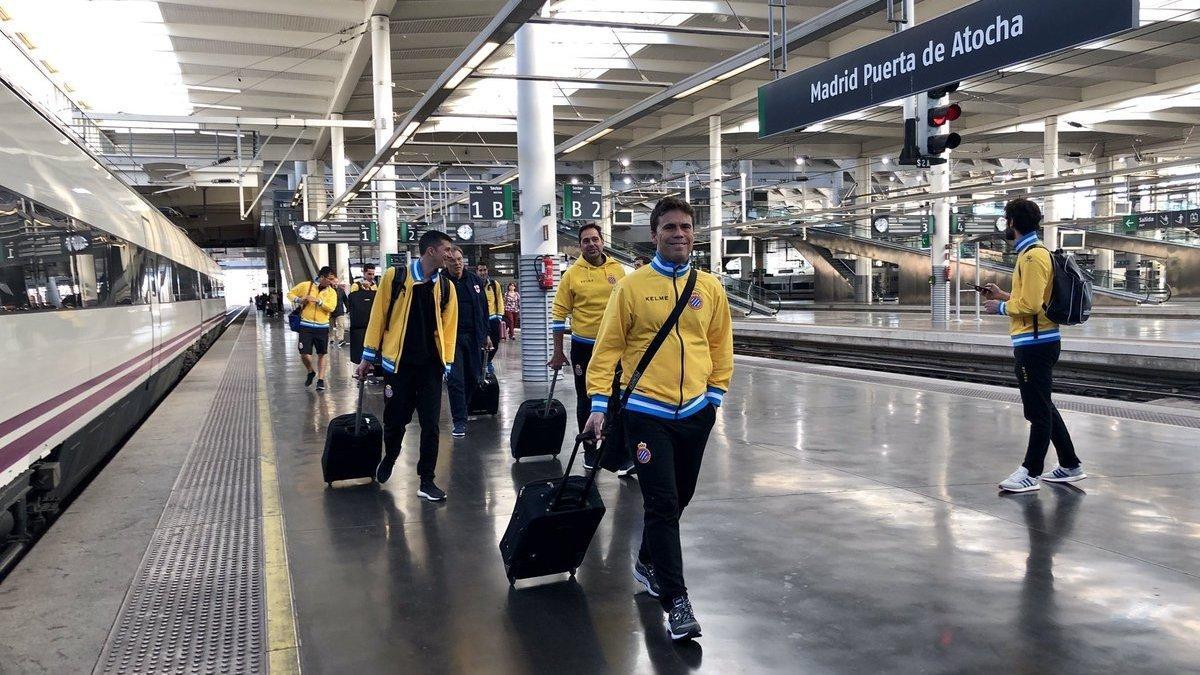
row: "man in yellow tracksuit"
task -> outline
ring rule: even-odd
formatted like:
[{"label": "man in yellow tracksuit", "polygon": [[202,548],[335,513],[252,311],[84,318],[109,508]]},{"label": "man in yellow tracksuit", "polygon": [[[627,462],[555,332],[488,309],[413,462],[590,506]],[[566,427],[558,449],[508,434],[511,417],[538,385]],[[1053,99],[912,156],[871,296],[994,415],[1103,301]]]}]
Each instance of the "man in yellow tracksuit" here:
[{"label": "man in yellow tracksuit", "polygon": [[[657,597],[668,614],[668,629],[673,640],[692,639],[701,635],[684,584],[679,528],[680,516],[694,494],[704,449],[733,372],[733,335],[728,299],[719,278],[698,270],[696,285],[676,326],[645,371],[622,414],[626,446],[638,462],[638,476],[644,502],[644,530],[633,577],[653,596]],[[658,250],[651,262],[618,282],[604,313],[587,375],[592,411],[583,431],[600,436],[608,409],[613,378],[618,364],[622,367],[622,387],[627,386],[630,376],[644,352],[677,303],[691,271],[690,258],[694,239],[692,206],[680,199],[668,196],[657,203],[650,217],[651,236]]]},{"label": "man in yellow tracksuit", "polygon": [[417,473],[420,479],[419,496],[430,501],[442,501],[447,495],[434,482],[439,440],[439,421],[443,382],[454,362],[458,322],[458,305],[454,289],[441,270],[452,250],[451,239],[445,233],[430,230],[422,235],[418,244],[423,254],[405,267],[388,269],[379,283],[364,341],[362,360],[357,369],[357,377],[368,377],[377,362],[385,372],[385,390],[384,431],[385,455],[376,471],[376,480],[382,484],[389,479],[400,452],[406,426],[416,410],[421,428]]},{"label": "man in yellow tracksuit", "polygon": [[[1016,365],[1015,369],[1026,419],[1031,423],[1026,454],[1022,465],[998,486],[1009,493],[1038,490],[1040,481],[1065,483],[1086,479],[1069,433],[1052,399],[1053,370],[1061,351],[1059,327],[1046,316],[1044,307],[1050,298],[1053,286],[1053,263],[1049,250],[1040,244],[1037,231],[1043,217],[1037,204],[1019,197],[1005,206],[1006,238],[1014,243],[1018,256],[1013,276],[1011,293],[1006,293],[994,284],[988,284],[985,308],[989,313],[1008,315]],[[1059,457],[1059,466],[1043,474],[1045,456],[1052,441]]]},{"label": "man in yellow tracksuit", "polygon": [[[624,267],[610,256],[605,255],[603,235],[599,224],[584,224],[579,231],[581,255],[562,275],[553,301],[551,315],[551,328],[554,338],[554,353],[547,366],[557,371],[569,362],[564,350],[564,338],[567,328],[567,317],[571,320],[570,364],[573,368],[576,397],[576,413],[578,428],[582,430],[590,414],[591,400],[587,390],[587,372],[604,312],[615,286],[625,275]],[[631,475],[635,466],[630,456],[611,458],[610,466],[617,466],[617,476]],[[585,467],[590,469],[595,461],[591,448],[585,454]]]},{"label": "man in yellow tracksuit", "polygon": [[[331,314],[338,306],[338,297],[335,285],[337,281],[335,272],[331,267],[327,266],[320,269],[316,280],[299,283],[289,291],[288,298],[295,304],[299,304],[301,317],[298,344],[301,359],[307,370],[305,387],[311,386],[315,377],[317,391],[325,391],[326,358],[328,349],[331,318]],[[312,357],[315,350],[317,358],[316,368],[313,367]]]}]

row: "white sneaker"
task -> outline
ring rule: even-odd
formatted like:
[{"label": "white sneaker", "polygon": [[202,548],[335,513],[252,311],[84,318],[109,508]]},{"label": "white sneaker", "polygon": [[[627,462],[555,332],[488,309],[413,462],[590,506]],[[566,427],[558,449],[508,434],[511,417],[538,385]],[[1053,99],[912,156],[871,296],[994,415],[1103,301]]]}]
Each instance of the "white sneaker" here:
[{"label": "white sneaker", "polygon": [[1034,491],[1039,489],[1040,485],[1037,478],[1031,476],[1026,468],[1022,466],[1015,471],[1007,478],[997,485],[1002,490],[1016,493]]},{"label": "white sneaker", "polygon": [[1067,469],[1060,467],[1056,467],[1052,470],[1042,474],[1039,480],[1060,483],[1067,483],[1079,481],[1087,478],[1081,466],[1071,469]]}]

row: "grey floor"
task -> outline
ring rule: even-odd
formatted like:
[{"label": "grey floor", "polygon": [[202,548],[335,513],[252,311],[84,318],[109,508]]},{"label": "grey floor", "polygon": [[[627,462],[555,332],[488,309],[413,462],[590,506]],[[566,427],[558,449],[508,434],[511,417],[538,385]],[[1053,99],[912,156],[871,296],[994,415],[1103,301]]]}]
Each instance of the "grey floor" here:
[{"label": "grey floor", "polygon": [[[1024,496],[999,497],[994,484],[1018,465],[1027,430],[1018,406],[975,398],[741,363],[709,445],[696,499],[682,521],[688,586],[705,635],[697,644],[670,644],[656,603],[636,593],[629,569],[640,530],[640,494],[635,483],[604,475],[600,487],[609,511],[577,578],[511,590],[496,549],[521,484],[562,471],[559,462],[511,463],[506,432],[525,393],[519,381],[517,346],[507,342],[497,360],[504,389],[499,417],[472,421],[467,439],[450,439],[444,405],[439,482],[450,494],[446,503],[428,504],[416,497],[415,454],[405,451],[389,484],[327,489],[320,477],[319,457],[328,418],[353,409],[352,381],[346,353],[335,349],[329,392],[305,390],[292,336],[276,322],[263,335],[303,667],[306,672],[537,673],[590,672],[839,673],[886,672],[1196,672],[1200,657],[1200,462],[1194,429],[1073,412],[1064,413],[1091,478],[1078,488],[1051,486]],[[568,381],[558,396],[571,408],[574,394]],[[368,405],[379,410],[377,388]],[[416,447],[416,424],[407,439]]]},{"label": "grey floor", "polygon": [[[1073,337],[1180,342],[1195,344],[1200,341],[1200,320],[1192,319],[1139,317],[1129,318],[1098,316],[1085,324],[1063,328],[1064,340]],[[932,330],[930,318],[927,313],[887,311],[785,310],[776,315],[777,322],[823,326],[888,328],[912,330]],[[962,323],[954,320],[955,314],[951,308],[951,322],[945,330],[960,332],[1008,334],[1008,317],[984,315],[982,322],[975,322],[974,304],[962,307]]]}]

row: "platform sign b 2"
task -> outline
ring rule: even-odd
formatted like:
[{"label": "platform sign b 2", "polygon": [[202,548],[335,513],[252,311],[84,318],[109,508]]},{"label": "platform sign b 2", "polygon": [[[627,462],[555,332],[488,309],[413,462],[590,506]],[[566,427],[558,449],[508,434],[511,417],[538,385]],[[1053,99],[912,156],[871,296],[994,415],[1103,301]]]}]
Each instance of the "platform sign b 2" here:
[{"label": "platform sign b 2", "polygon": [[564,220],[579,221],[595,221],[602,219],[603,207],[603,193],[601,187],[597,185],[565,185],[564,189],[563,204],[563,214]]},{"label": "platform sign b 2", "polygon": [[477,221],[512,221],[514,213],[512,185],[471,184],[468,189],[470,219]]}]

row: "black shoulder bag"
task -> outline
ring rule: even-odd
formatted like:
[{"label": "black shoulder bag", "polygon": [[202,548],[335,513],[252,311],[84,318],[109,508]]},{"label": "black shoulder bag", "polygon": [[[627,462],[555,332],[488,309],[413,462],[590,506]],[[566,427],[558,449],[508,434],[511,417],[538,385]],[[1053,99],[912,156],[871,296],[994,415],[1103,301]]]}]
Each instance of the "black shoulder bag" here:
[{"label": "black shoulder bag", "polygon": [[[671,331],[673,330],[689,301],[696,285],[697,275],[696,269],[692,269],[684,288],[672,311],[647,347],[630,377],[630,381],[620,396],[620,403],[617,409],[607,416],[602,436],[607,438],[628,404],[629,399],[647,368]],[[590,440],[592,436],[585,434],[578,434],[573,451],[552,503],[552,509],[557,507],[580,446]],[[601,467],[606,449],[610,442],[602,441],[595,466],[589,473],[581,494],[584,500],[589,493]]]}]

